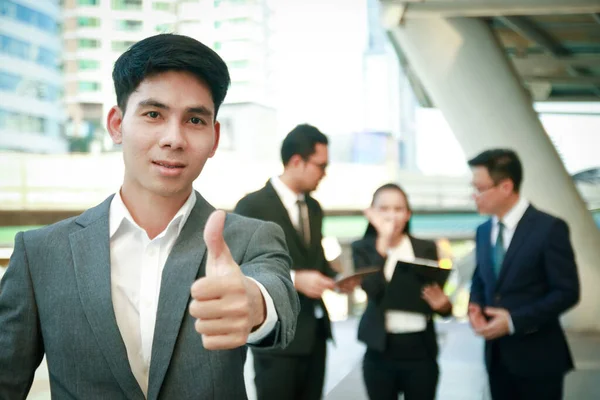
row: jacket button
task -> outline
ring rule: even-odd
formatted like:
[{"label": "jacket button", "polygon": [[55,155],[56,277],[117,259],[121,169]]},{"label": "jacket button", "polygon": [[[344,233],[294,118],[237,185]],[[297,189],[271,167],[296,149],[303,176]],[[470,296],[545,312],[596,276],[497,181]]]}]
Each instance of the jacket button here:
[{"label": "jacket button", "polygon": [[500,295],[496,295],[495,297],[495,301],[498,302],[501,300],[501,296]]}]

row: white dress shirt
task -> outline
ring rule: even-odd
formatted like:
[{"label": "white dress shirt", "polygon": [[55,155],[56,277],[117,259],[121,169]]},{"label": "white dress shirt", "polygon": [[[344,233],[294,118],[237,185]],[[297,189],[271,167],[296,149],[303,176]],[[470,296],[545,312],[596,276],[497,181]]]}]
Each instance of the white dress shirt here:
[{"label": "white dress shirt", "polygon": [[[394,334],[425,331],[427,320],[425,315],[419,313],[397,310],[389,310],[385,312],[385,322],[386,332]],[[387,282],[391,281],[393,275],[398,261],[402,261],[411,262],[415,261],[414,251],[409,237],[405,235],[398,245],[389,249],[388,254],[384,268],[384,275]]]},{"label": "white dress shirt", "polygon": [[[502,221],[504,225],[503,236],[503,246],[506,254],[515,232],[517,226],[530,204],[525,198],[521,197],[511,210],[507,212]],[[491,242],[492,248],[494,247],[497,239],[499,227],[498,228],[499,218],[493,215],[492,219]],[[509,333],[514,334],[514,325],[510,316],[509,317]]]},{"label": "white dress shirt", "polygon": [[[503,238],[503,243],[505,251],[507,250],[514,235],[517,226],[530,204],[527,200],[522,197],[520,197],[518,201],[511,210],[507,212],[502,221],[504,225]],[[498,224],[499,220],[497,216],[492,216],[492,224],[491,241],[492,247],[495,246],[498,234]]]},{"label": "white dress shirt", "polygon": [[[300,229],[300,212],[297,203],[299,201],[306,201],[306,197],[305,194],[297,194],[291,189],[277,176],[271,178],[270,182],[285,208],[294,227],[298,230]],[[315,318],[321,318],[324,316],[323,311],[320,306],[315,306]],[[292,281],[295,285],[295,270],[290,271]]]},{"label": "white dress shirt", "polygon": [[299,209],[297,203],[299,201],[305,201],[306,197],[305,194],[297,194],[291,189],[277,176],[271,178],[271,183],[274,189],[284,206],[288,213],[290,219],[293,225],[296,229],[300,229],[300,222]]},{"label": "white dress shirt", "polygon": [[[111,202],[109,216],[110,255],[111,267],[111,295],[117,324],[126,348],[131,369],[144,394],[147,395],[150,361],[163,270],[168,257],[196,202],[195,192],[193,192],[164,230],[151,241],[146,233],[134,220],[122,200],[120,193],[116,193]],[[255,343],[267,336],[275,326],[278,319],[272,299],[264,287],[255,281],[261,290],[267,306],[267,313],[265,321],[257,330],[249,335],[247,343]]]}]

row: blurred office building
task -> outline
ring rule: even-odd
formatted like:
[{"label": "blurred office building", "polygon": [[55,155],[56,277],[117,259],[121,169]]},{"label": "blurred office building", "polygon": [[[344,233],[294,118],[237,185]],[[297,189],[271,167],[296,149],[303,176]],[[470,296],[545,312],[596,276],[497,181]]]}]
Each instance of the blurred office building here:
[{"label": "blurred office building", "polygon": [[63,136],[64,113],[61,104],[62,78],[60,70],[60,59],[61,43],[59,27],[60,13],[59,0],[0,0],[0,151],[17,151],[41,153],[58,153],[67,151],[67,143]]},{"label": "blurred office building", "polygon": [[[261,126],[265,133],[274,132],[276,114],[270,102],[269,76],[270,72],[269,28],[270,8],[265,0],[64,0],[63,21],[63,34],[65,45],[65,76],[66,84],[65,97],[67,112],[69,116],[69,134],[82,140],[89,150],[113,150],[110,138],[104,132],[104,119],[108,111],[115,103],[115,97],[111,74],[114,63],[118,56],[139,40],[160,33],[177,33],[194,37],[218,52],[229,66],[232,82],[224,105],[219,112],[222,129],[221,148],[247,152],[260,151],[262,142],[271,139],[265,135],[253,135],[246,131],[248,127]],[[249,137],[261,139],[249,141]]]}]

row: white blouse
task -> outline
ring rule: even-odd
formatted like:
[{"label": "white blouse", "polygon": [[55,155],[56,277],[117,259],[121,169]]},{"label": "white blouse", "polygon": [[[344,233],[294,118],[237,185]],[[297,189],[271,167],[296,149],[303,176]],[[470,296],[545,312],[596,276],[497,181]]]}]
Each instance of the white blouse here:
[{"label": "white blouse", "polygon": [[[418,313],[398,310],[388,310],[385,314],[385,321],[386,331],[393,334],[425,331],[426,327],[427,321],[426,315]],[[409,237],[405,235],[398,245],[388,250],[388,256],[384,268],[384,275],[387,282],[391,281],[396,265],[399,260],[410,262],[414,261],[415,257],[412,245]]]}]

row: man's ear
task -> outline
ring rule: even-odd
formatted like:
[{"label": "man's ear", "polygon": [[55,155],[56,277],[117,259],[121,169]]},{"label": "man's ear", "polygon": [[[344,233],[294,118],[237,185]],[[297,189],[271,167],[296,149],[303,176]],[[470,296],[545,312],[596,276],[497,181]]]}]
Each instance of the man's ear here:
[{"label": "man's ear", "polygon": [[213,157],[218,147],[220,139],[220,123],[217,121],[215,121],[214,128],[214,144],[210,154],[209,153],[209,157]]},{"label": "man's ear", "polygon": [[288,165],[290,166],[297,167],[300,163],[304,161],[300,155],[296,154],[294,154],[289,160]]},{"label": "man's ear", "polygon": [[113,106],[110,110],[107,117],[107,128],[110,135],[112,139],[115,144],[122,144],[122,127],[123,113],[118,106]]}]

